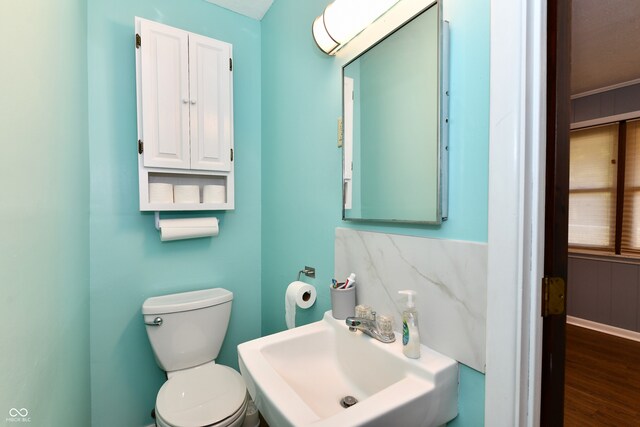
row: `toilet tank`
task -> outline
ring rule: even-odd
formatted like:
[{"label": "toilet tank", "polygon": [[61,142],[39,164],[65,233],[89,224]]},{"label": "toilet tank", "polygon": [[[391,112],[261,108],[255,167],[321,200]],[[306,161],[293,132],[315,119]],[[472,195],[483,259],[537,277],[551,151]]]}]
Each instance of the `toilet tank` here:
[{"label": "toilet tank", "polygon": [[230,291],[220,288],[202,290],[152,297],[144,301],[142,309],[146,330],[158,364],[164,370],[168,372],[189,368],[214,360],[218,355],[226,333],[230,317],[233,295]]}]

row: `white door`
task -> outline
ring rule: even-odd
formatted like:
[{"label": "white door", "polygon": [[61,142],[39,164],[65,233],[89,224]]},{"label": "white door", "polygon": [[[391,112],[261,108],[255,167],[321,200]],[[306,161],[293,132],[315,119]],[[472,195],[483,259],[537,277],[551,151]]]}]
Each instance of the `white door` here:
[{"label": "white door", "polygon": [[190,160],[189,135],[189,105],[188,62],[188,33],[168,26],[141,19],[141,77],[142,113],[142,138],[144,142],[143,164],[148,167],[162,167],[188,169]]},{"label": "white door", "polygon": [[231,45],[223,42],[193,34],[189,34],[189,62],[190,92],[191,169],[204,170],[229,171],[231,167],[232,131],[233,121],[232,117],[231,76],[232,72],[230,64],[231,54]]}]

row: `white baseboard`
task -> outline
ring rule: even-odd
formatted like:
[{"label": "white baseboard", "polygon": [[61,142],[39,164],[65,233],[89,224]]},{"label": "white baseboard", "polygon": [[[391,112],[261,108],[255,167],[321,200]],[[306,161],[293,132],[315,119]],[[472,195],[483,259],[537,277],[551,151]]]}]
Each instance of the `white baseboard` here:
[{"label": "white baseboard", "polygon": [[571,316],[567,316],[567,323],[573,325],[620,337],[623,338],[635,341],[640,342],[640,333],[620,328],[587,320]]}]

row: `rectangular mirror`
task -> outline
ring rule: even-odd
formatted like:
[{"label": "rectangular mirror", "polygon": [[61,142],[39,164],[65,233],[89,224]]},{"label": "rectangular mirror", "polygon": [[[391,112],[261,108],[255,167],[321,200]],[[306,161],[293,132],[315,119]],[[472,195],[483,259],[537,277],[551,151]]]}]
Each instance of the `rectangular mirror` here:
[{"label": "rectangular mirror", "polygon": [[447,216],[447,131],[448,127],[447,28],[442,19],[440,2],[436,2],[343,67],[343,220],[384,221],[431,224],[440,224]]}]

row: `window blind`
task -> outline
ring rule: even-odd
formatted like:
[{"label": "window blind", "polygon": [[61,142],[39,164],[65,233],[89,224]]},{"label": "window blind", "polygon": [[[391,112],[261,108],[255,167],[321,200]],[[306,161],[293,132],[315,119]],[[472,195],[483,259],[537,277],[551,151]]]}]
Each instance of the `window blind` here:
[{"label": "window blind", "polygon": [[569,218],[569,245],[574,246],[610,250],[614,250],[615,238],[615,221],[618,127],[618,123],[573,131],[570,140]]},{"label": "window blind", "polygon": [[640,254],[640,120],[636,120],[627,122],[626,143],[625,180],[623,212],[621,248],[622,252]]}]

